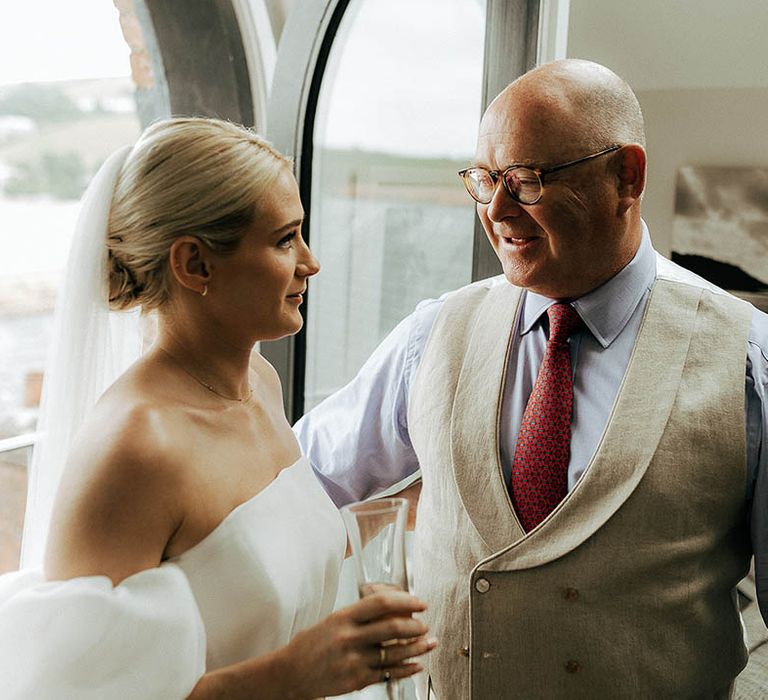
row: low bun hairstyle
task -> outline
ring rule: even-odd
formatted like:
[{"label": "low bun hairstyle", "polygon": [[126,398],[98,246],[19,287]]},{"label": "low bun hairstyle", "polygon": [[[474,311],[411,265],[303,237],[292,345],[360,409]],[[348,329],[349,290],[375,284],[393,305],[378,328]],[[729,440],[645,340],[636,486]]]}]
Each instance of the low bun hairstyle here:
[{"label": "low bun hairstyle", "polygon": [[176,238],[185,235],[195,236],[217,253],[234,252],[245,233],[257,218],[260,202],[285,167],[290,167],[290,160],[280,154],[266,141],[248,129],[222,120],[202,118],[174,118],[157,122],[146,129],[128,156],[116,183],[110,213],[107,238],[109,261],[109,301],[111,310],[123,310],[140,305],[146,311],[157,308],[169,298],[168,263],[170,248]]}]

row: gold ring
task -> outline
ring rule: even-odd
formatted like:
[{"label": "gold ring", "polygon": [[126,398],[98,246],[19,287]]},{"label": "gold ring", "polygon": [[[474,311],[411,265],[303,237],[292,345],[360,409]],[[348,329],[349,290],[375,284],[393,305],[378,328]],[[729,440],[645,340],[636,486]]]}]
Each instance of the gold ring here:
[{"label": "gold ring", "polygon": [[379,668],[382,668],[386,663],[386,650],[384,646],[379,646]]},{"label": "gold ring", "polygon": [[389,671],[385,671],[381,674],[380,681],[380,682],[384,683],[388,683],[391,679],[391,675]]}]

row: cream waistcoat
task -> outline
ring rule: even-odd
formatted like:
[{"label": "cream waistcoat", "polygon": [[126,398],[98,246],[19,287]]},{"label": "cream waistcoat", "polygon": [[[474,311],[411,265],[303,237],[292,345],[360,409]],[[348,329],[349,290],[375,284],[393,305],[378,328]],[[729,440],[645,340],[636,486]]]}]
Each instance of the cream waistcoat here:
[{"label": "cream waistcoat", "polygon": [[749,553],[745,497],[744,381],[750,306],[713,288],[662,258],[630,362],[605,432],[586,474],[553,513],[526,536],[518,523],[502,479],[498,439],[502,392],[510,346],[520,308],[521,290],[510,285],[473,284],[448,297],[435,323],[411,391],[408,416],[409,432],[422,469],[423,483],[416,531],[415,589],[430,605],[426,620],[442,645],[427,659],[427,674],[439,700],[526,698],[617,698],[720,697],[747,661],[733,587],[747,571]]}]

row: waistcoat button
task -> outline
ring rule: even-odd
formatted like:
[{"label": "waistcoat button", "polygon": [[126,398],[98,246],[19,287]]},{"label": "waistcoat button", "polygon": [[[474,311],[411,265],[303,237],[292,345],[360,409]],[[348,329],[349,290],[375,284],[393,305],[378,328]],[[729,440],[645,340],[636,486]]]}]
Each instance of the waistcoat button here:
[{"label": "waistcoat button", "polygon": [[460,655],[464,657],[469,657],[470,655],[469,647],[467,646],[463,646],[459,651],[459,655]]},{"label": "waistcoat button", "polygon": [[579,597],[579,592],[576,588],[570,587],[566,587],[563,592],[563,598],[568,601],[576,601]]},{"label": "waistcoat button", "polygon": [[565,665],[566,672],[573,674],[577,673],[580,669],[580,665],[578,661],[574,660],[569,660]]},{"label": "waistcoat button", "polygon": [[478,578],[475,583],[476,590],[480,593],[487,593],[491,586],[490,583],[487,579],[483,578]]}]

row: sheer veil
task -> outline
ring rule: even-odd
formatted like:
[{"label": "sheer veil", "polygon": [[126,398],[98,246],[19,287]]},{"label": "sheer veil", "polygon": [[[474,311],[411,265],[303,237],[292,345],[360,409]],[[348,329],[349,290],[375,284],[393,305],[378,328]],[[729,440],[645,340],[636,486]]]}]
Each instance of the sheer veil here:
[{"label": "sheer veil", "polygon": [[29,469],[29,484],[22,545],[21,564],[24,568],[41,567],[54,498],[72,440],[87,414],[103,391],[140,355],[141,333],[139,311],[110,312],[108,306],[107,252],[106,238],[110,206],[115,183],[130,150],[127,145],[112,154],[100,168],[84,194],[56,307],[53,338],[46,364],[38,425],[38,440],[34,448]]}]

